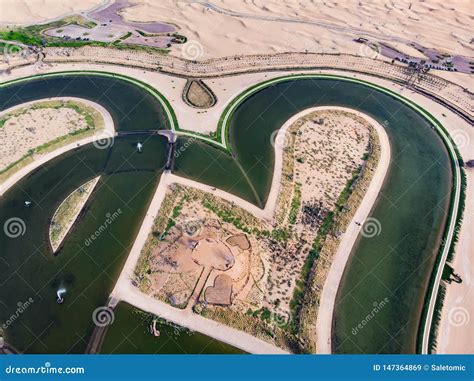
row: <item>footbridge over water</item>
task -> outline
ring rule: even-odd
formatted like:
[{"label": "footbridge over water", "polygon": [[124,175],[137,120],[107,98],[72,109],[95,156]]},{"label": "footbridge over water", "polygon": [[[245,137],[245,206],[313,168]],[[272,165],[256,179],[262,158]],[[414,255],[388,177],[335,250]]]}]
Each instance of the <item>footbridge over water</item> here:
[{"label": "footbridge over water", "polygon": [[168,141],[167,153],[167,157],[165,166],[165,170],[167,171],[171,171],[173,167],[174,163],[174,154],[176,146],[177,136],[174,131],[168,130],[159,130],[157,134],[167,137]]}]

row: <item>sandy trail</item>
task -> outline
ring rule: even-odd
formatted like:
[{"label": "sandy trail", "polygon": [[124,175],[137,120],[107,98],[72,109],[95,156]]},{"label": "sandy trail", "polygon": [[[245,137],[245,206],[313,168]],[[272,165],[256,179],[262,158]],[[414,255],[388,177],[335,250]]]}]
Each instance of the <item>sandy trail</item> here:
[{"label": "sandy trail", "polygon": [[188,310],[181,310],[174,308],[167,304],[142,293],[137,289],[130,285],[113,291],[112,297],[122,300],[144,311],[154,314],[188,329],[202,333],[222,342],[232,345],[247,352],[257,354],[287,354],[283,350],[244,332],[238,330],[189,312]]},{"label": "sandy trail", "polygon": [[353,246],[363,227],[356,224],[356,221],[362,224],[368,217],[377,199],[382,186],[390,164],[390,145],[387,133],[381,125],[369,116],[352,110],[352,112],[368,121],[375,129],[378,135],[381,149],[381,155],[374,174],[366,193],[347,229],[343,235],[337,251],[333,259],[321,296],[316,326],[317,353],[326,354],[331,354],[331,349],[332,325],[336,296],[342,276]]},{"label": "sandy trail", "polygon": [[[288,74],[305,73],[325,73],[365,80],[380,86],[390,89],[412,101],[425,109],[441,122],[455,140],[466,140],[468,144],[458,145],[462,155],[465,160],[473,159],[474,130],[467,122],[451,111],[432,100],[420,94],[405,88],[386,79],[377,78],[370,75],[332,70],[309,70],[297,71],[293,70],[255,73],[238,75],[206,81],[218,97],[218,102],[209,113],[198,114],[185,105],[181,98],[182,85],[184,86],[185,80],[179,78],[133,68],[110,65],[102,65],[82,63],[78,64],[54,64],[44,72],[55,72],[69,70],[97,70],[121,73],[142,80],[159,89],[170,101],[173,105],[180,125],[187,129],[202,132],[214,131],[218,119],[230,100],[244,90],[262,81]],[[473,236],[472,217],[468,220],[468,216],[474,216],[474,206],[472,189],[474,182],[471,175],[468,179],[468,187],[463,227],[458,244],[454,263],[455,271],[463,276],[463,285],[449,285],[439,332],[438,348],[441,353],[464,353],[472,351],[472,329],[468,335],[469,325],[449,328],[448,323],[449,306],[459,303],[459,295],[466,295],[463,300],[463,307],[469,310],[471,326],[473,321],[474,300],[471,296],[474,273],[471,277],[473,266],[469,267],[473,246],[468,239]],[[75,148],[77,143],[68,147],[63,147],[60,152],[51,153],[49,158],[44,158],[41,163],[34,162],[29,169],[25,168],[13,178],[8,179],[0,188],[0,195],[30,171],[66,151]],[[3,78],[2,82],[35,74],[34,66],[30,65],[12,70],[11,74]],[[246,210],[252,209],[252,213],[257,216],[262,210],[250,204],[248,208],[241,205]],[[450,289],[461,289],[469,291],[450,292]],[[469,271],[461,272],[460,267],[469,268]],[[91,141],[87,141],[79,144],[86,144]]]},{"label": "sandy trail", "polygon": [[[283,157],[283,145],[275,145],[275,165],[270,194],[264,209],[260,209],[244,200],[221,190],[190,180],[173,175],[167,172],[163,174],[157,189],[126,263],[111,295],[115,299],[121,299],[141,309],[144,305],[146,310],[155,313],[180,325],[189,324],[184,327],[199,331],[220,340],[219,333],[226,328],[233,329],[224,325],[215,333],[211,328],[215,322],[202,326],[203,322],[195,328],[196,324],[193,320],[199,321],[203,318],[193,314],[189,316],[185,315],[181,311],[166,304],[143,294],[130,283],[142,249],[165,197],[166,191],[171,184],[175,183],[196,188],[213,194],[234,203],[258,217],[265,219],[271,219],[275,210],[281,181]],[[315,111],[326,110],[334,110],[350,112],[367,120],[377,131],[381,144],[381,159],[362,204],[354,218],[360,221],[365,220],[375,201],[384,179],[390,159],[390,149],[386,132],[376,121],[362,113],[347,108],[330,106],[309,108],[291,117],[279,130],[277,138],[285,135],[288,129],[294,122],[302,117]],[[336,265],[332,265],[328,280],[332,291],[324,298],[320,310],[331,311],[320,322],[321,330],[325,332],[317,335],[326,341],[330,339],[333,307],[338,286],[348,257],[352,247],[359,233],[360,227],[351,223],[336,255]],[[242,331],[242,335],[236,335],[228,337],[224,341],[247,351],[254,350],[253,342]],[[142,299],[142,304],[138,305],[136,301],[137,294],[142,294],[146,299]],[[186,312],[191,314],[191,308],[186,308]]]}]

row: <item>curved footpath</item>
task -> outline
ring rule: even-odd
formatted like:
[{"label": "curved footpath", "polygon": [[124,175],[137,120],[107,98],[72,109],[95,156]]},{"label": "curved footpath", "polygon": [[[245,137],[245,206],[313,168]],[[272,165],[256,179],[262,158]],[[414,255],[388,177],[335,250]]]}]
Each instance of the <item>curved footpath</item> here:
[{"label": "curved footpath", "polygon": [[358,225],[354,221],[365,221],[369,215],[377,199],[382,186],[390,164],[391,155],[389,139],[385,129],[377,122],[372,118],[365,114],[352,110],[345,110],[352,112],[368,121],[375,129],[379,138],[381,154],[375,171],[362,201],[343,235],[333,260],[323,288],[318,310],[316,326],[316,343],[317,353],[326,354],[332,354],[332,326],[336,297],[345,268],[353,247],[360,232],[364,224]]},{"label": "curved footpath", "polygon": [[443,239],[444,243],[442,252],[436,261],[437,265],[430,277],[435,280],[428,290],[428,306],[423,315],[421,324],[422,328],[422,338],[421,351],[424,355],[429,352],[429,339],[433,324],[433,317],[438,296],[442,275],[451,246],[452,240],[458,221],[457,217],[461,194],[461,176],[460,159],[454,147],[452,138],[442,124],[427,111],[416,103],[405,97],[393,91],[381,86],[362,80],[347,77],[316,74],[297,74],[274,78],[255,85],[244,91],[235,98],[228,104],[220,121],[217,132],[221,140],[220,146],[228,147],[227,136],[227,130],[231,116],[236,108],[250,95],[270,85],[291,79],[304,78],[317,78],[321,77],[328,78],[340,79],[350,82],[362,83],[366,86],[376,89],[393,97],[401,101],[409,106],[420,114],[432,124],[447,148],[452,163],[453,171],[453,185],[454,195],[452,195],[452,205],[448,217],[449,225],[445,230]]},{"label": "curved footpath", "polygon": [[237,197],[220,190],[213,190],[212,187],[173,175],[168,172],[164,172],[141,226],[139,232],[117,282],[111,294],[111,300],[115,304],[119,301],[124,301],[140,309],[154,314],[181,326],[197,331],[250,353],[261,354],[282,354],[286,352],[275,346],[246,333],[209,319],[194,314],[189,310],[181,310],[151,297],[143,293],[137,288],[132,285],[131,280],[143,247],[153,226],[169,186],[174,183],[194,187],[212,193],[237,204],[250,212],[258,212],[255,206]]},{"label": "curved footpath", "polygon": [[115,135],[115,129],[112,117],[108,111],[102,106],[94,102],[85,99],[74,97],[53,97],[51,98],[46,98],[29,102],[23,103],[0,112],[0,117],[13,111],[38,103],[49,101],[74,101],[92,107],[102,115],[104,122],[104,128],[99,130],[93,135],[68,144],[43,155],[39,155],[30,163],[13,174],[0,184],[0,197],[17,182],[34,170],[49,161],[69,151],[81,146],[106,138],[113,138]]},{"label": "curved footpath", "polygon": [[[226,140],[225,141],[227,123],[221,123],[227,121],[232,112],[232,108],[237,106],[247,96],[261,88],[284,80],[293,79],[300,77],[332,77],[361,83],[387,93],[410,105],[414,109],[419,112],[433,124],[445,143],[454,162],[455,194],[453,200],[454,205],[451,211],[451,216],[456,216],[458,207],[461,190],[460,168],[454,148],[449,138],[447,133],[436,119],[422,108],[412,101],[380,86],[364,81],[336,75],[305,74],[301,75],[287,76],[272,79],[263,83],[258,83],[254,86],[246,90],[237,97],[230,101],[224,111],[218,127],[218,135],[220,132],[222,140],[217,143],[214,139],[212,143],[228,148]],[[432,318],[442,272],[449,249],[456,222],[456,218],[451,218],[447,235],[445,239],[446,244],[436,270],[435,286],[430,292],[430,299],[429,308],[426,321],[424,325],[423,346],[423,353],[427,352],[429,334],[432,323]],[[0,188],[0,196],[15,183],[32,170],[40,166],[49,160],[79,146],[86,144],[104,137],[105,136],[93,136],[63,147],[44,156],[25,167],[7,180]],[[148,215],[152,210],[152,206],[159,202],[160,203],[158,190],[143,223],[142,228],[146,225],[146,221],[150,219],[153,224],[154,217]],[[202,135],[187,131],[175,131],[183,135],[191,135],[211,143],[209,138],[205,139]],[[170,113],[167,107],[165,107],[172,129],[175,130],[175,125],[176,117]],[[113,131],[113,124],[110,115],[104,110],[110,119],[109,123],[105,123],[106,127],[109,131]],[[129,77],[124,79],[137,84],[142,87],[148,86]],[[157,97],[161,103],[167,101],[160,98],[160,94],[154,94],[155,92],[147,88],[147,90]],[[122,291],[118,287],[120,282],[118,282],[114,290],[119,296]],[[264,353],[269,353],[275,350],[281,351],[277,348],[272,346]],[[159,189],[162,184],[168,175],[165,173],[160,183]],[[99,74],[115,77],[115,75],[109,73]],[[126,268],[124,268],[119,280],[123,278]],[[132,252],[127,260],[127,264],[133,257]],[[60,73],[55,74],[51,73],[48,75],[65,75]],[[100,110],[100,105],[93,105]],[[7,83],[1,83],[2,87]],[[148,231],[144,233],[146,238]],[[176,129],[180,129],[176,124]],[[142,231],[140,228],[139,236]],[[93,74],[87,73],[83,72],[83,74]],[[222,341],[228,342],[228,339]],[[252,339],[258,340],[251,336]],[[138,240],[138,236],[134,246]],[[84,100],[79,100],[85,103]],[[267,206],[272,204],[267,203]],[[16,80],[9,83],[18,81]]]},{"label": "curved footpath", "polygon": [[[234,203],[258,217],[264,219],[271,219],[275,211],[279,192],[282,173],[283,153],[284,146],[277,144],[275,148],[275,165],[270,193],[265,208],[261,209],[250,203],[236,196],[210,186],[167,173],[163,174],[132,249],[111,296],[115,300],[121,300],[141,309],[158,315],[177,324],[202,333],[251,353],[286,353],[279,348],[254,337],[246,333],[217,322],[207,319],[195,314],[188,310],[180,310],[142,293],[130,283],[142,249],[151,231],[156,217],[170,185],[174,183],[192,187],[211,193],[226,200]],[[360,221],[365,220],[371,209],[378,195],[390,162],[390,148],[387,134],[381,125],[367,115],[348,108],[340,107],[323,106],[310,108],[297,113],[284,123],[278,132],[277,139],[282,138],[293,123],[302,117],[315,111],[328,110],[344,111],[352,113],[365,119],[376,129],[381,145],[381,157],[370,186],[354,218]],[[359,233],[360,227],[352,223],[345,234],[331,269],[329,283],[333,292],[328,293],[319,310],[330,311],[320,321],[321,333],[317,335],[330,345],[332,316],[336,293],[344,268],[352,247]]]}]

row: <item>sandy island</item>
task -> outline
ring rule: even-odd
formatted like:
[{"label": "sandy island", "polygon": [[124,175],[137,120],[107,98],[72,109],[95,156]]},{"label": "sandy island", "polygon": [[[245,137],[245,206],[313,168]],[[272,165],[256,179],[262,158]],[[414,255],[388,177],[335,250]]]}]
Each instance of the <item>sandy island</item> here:
[{"label": "sandy island", "polygon": [[[233,316],[244,316],[249,309],[256,312],[268,310],[277,303],[279,307],[272,314],[277,329],[289,323],[288,318],[291,314],[289,304],[294,286],[287,288],[286,283],[293,285],[299,274],[295,269],[295,261],[281,262],[279,266],[272,265],[270,249],[248,234],[244,234],[243,247],[228,244],[242,235],[232,224],[222,222],[190,199],[209,198],[202,191],[211,193],[231,202],[235,212],[245,224],[263,229],[278,208],[278,190],[281,186],[284,151],[288,145],[277,143],[275,173],[270,197],[264,210],[260,210],[259,216],[266,220],[256,220],[253,216],[238,211],[238,207],[253,213],[256,207],[225,192],[166,173],[164,174],[120,278],[112,294],[113,300],[124,300],[136,306],[137,291],[136,285],[140,284],[141,292],[150,293],[157,299],[148,297],[145,310],[165,313],[171,321],[181,325],[189,324],[190,314],[203,314],[202,307],[207,308],[204,315],[218,320],[224,330],[235,330],[223,324],[229,324],[239,329],[240,335],[225,341],[247,351],[254,351],[256,342],[269,339],[261,335],[254,319],[239,319]],[[341,155],[348,147],[340,141],[354,142],[359,141],[360,151],[349,154],[351,160],[345,161],[342,156],[333,158],[336,167],[327,170],[337,170],[337,165],[363,156],[368,137],[342,124],[330,125],[331,113],[340,112],[340,118],[355,114],[351,110],[323,107],[307,110],[294,116],[280,130],[277,139],[286,134],[292,136],[288,129],[298,123],[293,133],[299,133],[302,140],[306,134],[300,129],[307,125],[312,133],[306,138],[315,139],[313,143],[306,142],[308,148],[322,143],[327,149],[337,141]],[[338,183],[337,176],[317,177],[309,176],[307,171],[313,165],[309,151],[301,151],[299,146],[290,141],[296,152],[295,160],[307,156],[307,164],[302,166],[295,179],[306,179],[307,184],[301,184],[304,195],[299,201],[308,208],[317,199],[327,200],[318,206],[322,214],[335,200],[347,180],[342,180]],[[229,256],[230,270],[217,267],[195,260],[194,253],[202,239],[210,239],[225,243],[218,251],[216,258]],[[300,213],[298,220],[287,214],[283,219],[288,219],[294,230],[306,235],[304,225],[308,223],[317,225],[318,217],[309,218]],[[274,296],[260,292],[267,287],[265,273],[273,274],[275,285]],[[215,322],[200,318],[201,323],[197,330],[209,335]],[[170,209],[176,223],[166,231],[166,239],[162,236]],[[159,231],[164,241],[157,247],[152,242],[157,236],[148,232]],[[194,187],[177,193],[168,189],[177,189],[171,184],[177,184]],[[276,342],[270,342],[271,347],[263,346],[256,354],[267,348],[271,352],[278,351]],[[348,134],[345,138],[339,137],[336,130],[342,126]],[[325,166],[324,159],[317,150],[312,155]],[[305,251],[301,251],[297,267],[303,265]],[[366,203],[365,209],[370,210],[374,200],[373,195]],[[218,199],[213,196],[208,202],[220,208]],[[186,203],[181,203],[178,216],[177,203],[186,194]],[[382,181],[389,154],[384,157],[386,161],[382,166]],[[388,139],[384,138],[382,150],[387,150]],[[342,258],[339,267],[344,268],[346,258]],[[187,233],[180,238],[183,232],[190,231],[194,232],[192,237]],[[357,115],[373,125],[373,120]],[[356,237],[359,230],[353,230],[350,235]],[[332,134],[325,133],[323,128],[329,128]],[[335,179],[332,185],[326,184],[331,178]],[[138,261],[144,249],[147,254]],[[323,142],[330,136],[336,140]],[[153,276],[148,276],[151,265]],[[326,194],[320,193],[327,186]],[[222,309],[231,304],[231,309]],[[211,304],[218,305],[209,310]],[[168,210],[162,218],[163,210]],[[137,262],[139,270],[134,270]],[[357,144],[350,149],[357,149]],[[284,201],[282,205],[286,209]]]}]

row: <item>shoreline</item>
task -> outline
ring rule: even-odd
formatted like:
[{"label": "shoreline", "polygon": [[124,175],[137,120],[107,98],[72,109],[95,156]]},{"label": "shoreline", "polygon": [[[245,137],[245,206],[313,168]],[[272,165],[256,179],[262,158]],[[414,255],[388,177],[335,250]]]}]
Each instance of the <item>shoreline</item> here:
[{"label": "shoreline", "polygon": [[[424,107],[429,109],[431,113],[432,111],[438,119],[442,120],[440,113],[444,110],[450,117],[445,117],[443,125],[448,124],[447,129],[452,133],[460,130],[460,128],[457,124],[458,116],[452,115],[450,111],[445,110],[445,108],[441,108],[440,106],[433,103],[433,101],[417,94],[412,93],[410,90],[405,90],[410,93],[408,94],[409,98],[415,98],[416,105],[420,104]],[[246,75],[245,79],[246,78],[250,78],[250,82],[255,82],[256,78],[262,78],[266,74],[278,76],[280,74],[277,72],[273,72],[271,73],[261,73],[257,75]],[[139,72],[137,69],[124,68],[120,68],[121,71],[130,72],[134,71]],[[248,88],[248,79],[246,84],[245,80],[238,85],[242,88]],[[468,147],[460,147],[461,153],[465,152],[469,154]],[[469,211],[468,209],[470,204],[468,199],[466,205],[465,215],[467,215]],[[377,80],[370,78],[376,83],[386,82],[390,80]],[[147,73],[151,76],[158,76],[154,73]],[[235,80],[239,80],[242,78],[236,75]],[[392,82],[387,82],[397,87],[399,86]],[[110,68],[116,70],[119,68],[115,66]],[[224,99],[229,98],[228,92],[224,98]],[[420,102],[418,101],[421,96],[422,101]],[[71,67],[71,65],[65,65],[63,66]],[[239,91],[240,90],[234,91],[234,94]],[[460,253],[457,253],[456,257],[458,257]],[[232,94],[230,94],[231,100],[232,98]],[[461,131],[465,131],[462,128]],[[167,95],[165,92],[165,96]],[[224,102],[224,106],[226,105]],[[353,76],[357,77],[356,75]],[[460,245],[460,243],[457,244]],[[83,65],[86,66],[88,65]],[[22,71],[24,70],[19,70]],[[234,78],[229,78],[232,79]],[[218,98],[221,99],[223,98]],[[443,116],[444,118],[444,113]]]},{"label": "shoreline", "polygon": [[[216,322],[223,331],[227,328],[241,333],[238,337],[244,342],[227,339],[225,342],[245,351],[253,353],[274,353],[278,348],[268,343],[265,352],[255,351],[254,340],[261,340],[223,324],[199,316],[188,311],[184,313],[180,310],[146,295],[134,287],[131,282],[135,268],[165,196],[166,192],[170,185],[174,183],[193,187],[211,193],[228,201],[233,202],[261,219],[272,219],[276,206],[281,183],[283,156],[283,147],[275,144],[275,163],[270,193],[264,209],[259,208],[238,197],[218,189],[165,172],[160,180],[159,184],[134,244],[111,295],[112,299],[122,300],[136,307],[144,306],[148,312],[154,312],[172,322],[222,340],[220,338],[213,336],[212,324],[207,322]],[[374,203],[384,179],[390,159],[390,151],[388,137],[381,125],[367,115],[349,108],[326,106],[307,108],[296,114],[286,121],[278,131],[278,137],[284,137],[289,127],[297,120],[313,112],[327,110],[348,112],[361,117],[372,125],[377,132],[381,145],[382,155],[379,164],[365,196],[354,217],[360,219],[364,210],[368,214]],[[347,256],[340,258],[337,268],[342,270],[333,274],[332,280],[336,285],[337,290],[350,250],[356,239],[361,227],[351,230],[351,234],[344,234],[349,246]],[[332,325],[332,312],[328,320],[323,322],[324,330],[327,324]],[[191,317],[196,317],[196,321],[201,323],[197,325],[191,321]],[[331,309],[331,300],[329,300],[324,303]],[[138,295],[142,295],[139,306],[137,305]],[[331,337],[331,328],[324,340]],[[377,176],[378,182],[371,186]],[[373,196],[366,201],[367,195]],[[364,204],[363,212],[359,211]],[[334,306],[335,293],[332,302]]]},{"label": "shoreline", "polygon": [[390,165],[391,157],[391,152],[389,138],[384,128],[376,121],[368,115],[352,110],[357,115],[367,120],[374,128],[379,139],[380,149],[380,158],[367,190],[362,200],[342,237],[332,262],[322,290],[317,316],[316,329],[316,346],[318,354],[332,354],[332,335],[333,319],[336,297],[343,275],[354,245],[363,227],[356,224],[355,221],[365,221],[368,217],[374,206],[378,198]]},{"label": "shoreline", "polygon": [[73,97],[51,97],[24,103],[7,109],[0,112],[0,116],[7,114],[12,111],[26,107],[33,104],[48,101],[71,101],[84,104],[95,109],[96,111],[100,113],[104,121],[104,128],[97,131],[91,136],[72,142],[45,154],[40,155],[30,163],[13,173],[0,184],[0,196],[2,196],[6,191],[31,172],[45,163],[69,151],[82,146],[88,144],[105,137],[113,137],[115,134],[115,128],[112,117],[106,109],[100,105],[94,102],[85,99]]}]

